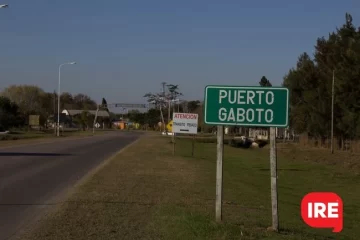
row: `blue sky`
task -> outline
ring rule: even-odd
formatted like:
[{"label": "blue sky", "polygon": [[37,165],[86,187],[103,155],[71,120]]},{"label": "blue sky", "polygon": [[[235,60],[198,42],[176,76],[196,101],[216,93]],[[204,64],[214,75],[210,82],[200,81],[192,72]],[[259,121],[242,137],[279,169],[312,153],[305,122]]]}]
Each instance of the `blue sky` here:
[{"label": "blue sky", "polygon": [[360,22],[360,2],[355,0],[300,1],[280,0],[267,1],[263,0],[241,1],[230,0],[226,1],[204,0],[193,1],[145,0],[141,1],[119,0],[94,1],[89,0],[0,0],[0,4],[6,3],[11,6],[6,9],[0,9],[0,90],[11,84],[35,84],[47,91],[57,90],[58,72],[58,64],[74,60],[79,64],[66,66],[62,70],[62,91],[86,93],[99,102],[103,96],[110,102],[142,103],[144,93],[160,91],[162,81],[178,84],[186,99],[202,99],[204,87],[209,84],[240,85],[258,85],[261,76],[265,75],[275,85],[280,85],[284,75],[295,64],[299,54],[305,51],[311,54],[317,37],[324,36],[345,22],[345,12],[351,13],[357,26]]}]

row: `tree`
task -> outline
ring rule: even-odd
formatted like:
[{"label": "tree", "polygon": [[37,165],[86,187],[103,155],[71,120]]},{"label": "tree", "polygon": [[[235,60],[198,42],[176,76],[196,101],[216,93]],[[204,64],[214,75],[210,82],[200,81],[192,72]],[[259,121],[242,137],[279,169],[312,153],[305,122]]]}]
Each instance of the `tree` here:
[{"label": "tree", "polygon": [[78,107],[74,106],[74,100],[72,94],[71,94],[67,92],[63,92],[60,96],[60,108],[63,109],[78,109],[76,108]]},{"label": "tree", "polygon": [[[180,92],[179,91],[179,86],[177,85],[169,84],[167,85],[169,92],[169,97],[168,95],[169,100],[174,101],[178,99],[178,97],[184,95]],[[175,104],[174,105],[175,107]]]},{"label": "tree", "polygon": [[160,111],[159,109],[149,109],[149,110],[146,114],[145,119],[146,117],[145,122],[147,125],[148,123],[150,127],[156,128],[159,121],[159,117]]},{"label": "tree", "polygon": [[132,110],[128,112],[128,114],[129,120],[133,122],[138,123],[141,125],[147,124],[146,123],[146,121],[147,113],[142,113],[137,110]]},{"label": "tree", "polygon": [[173,103],[172,113],[173,112],[174,114],[175,110],[175,101],[177,101],[179,96],[180,96],[184,95],[180,92],[179,93],[179,89],[178,85],[170,84],[167,85],[169,92],[168,99],[169,103],[168,110],[168,121],[170,121],[171,111],[171,103]]},{"label": "tree", "polygon": [[196,100],[197,101],[191,101],[187,102],[187,108],[190,113],[193,113],[200,105],[200,101]]},{"label": "tree", "polygon": [[328,135],[328,127],[330,122],[327,113],[330,109],[326,104],[329,100],[329,96],[321,85],[322,83],[319,77],[318,69],[307,53],[303,53],[298,59],[297,68],[289,71],[289,74],[285,77],[283,85],[291,90],[290,99],[290,122],[293,128],[294,128],[299,132],[308,132],[316,136],[324,138]]},{"label": "tree", "polygon": [[106,124],[110,129],[112,126],[112,120],[114,116],[114,114],[110,112],[108,107],[107,102],[105,98],[102,98],[102,104],[101,102],[102,108],[102,109],[108,112],[110,117],[108,118],[110,119],[105,118],[107,119],[103,119],[105,125]]},{"label": "tree", "polygon": [[41,101],[42,97],[45,93],[42,89],[36,86],[32,85],[12,85],[8,87],[2,92],[2,95],[6,97],[12,102],[16,103],[19,107],[19,111],[26,117],[31,114],[37,114],[41,112]]},{"label": "tree", "polygon": [[[58,95],[54,92],[52,93],[43,91],[40,87],[33,85],[11,85],[3,90],[0,95],[4,98],[1,99],[3,105],[1,112],[3,120],[4,119],[3,115],[8,109],[5,111],[5,106],[8,106],[7,99],[15,106],[16,104],[17,111],[16,118],[12,124],[14,126],[20,126],[28,122],[29,115],[40,115],[40,125],[42,126],[46,125],[47,120],[53,117],[52,116],[57,115],[57,111]],[[79,93],[73,96],[72,94],[65,92],[60,95],[60,113],[62,109],[74,109],[87,110],[96,109],[96,102],[89,97],[88,95]]]},{"label": "tree", "polygon": [[24,124],[24,120],[19,114],[18,110],[19,108],[16,103],[10,101],[10,99],[6,97],[2,96],[0,96],[0,125],[1,131],[14,127],[17,127]]},{"label": "tree", "polygon": [[358,83],[360,75],[360,28],[356,28],[353,24],[351,15],[346,13],[344,25],[333,32],[328,34],[328,38],[322,37],[318,38],[316,42],[314,58],[312,60],[309,55],[305,53],[301,54],[298,60],[296,67],[291,69],[284,78],[283,86],[288,87],[290,91],[290,125],[299,133],[307,132],[310,135],[324,139],[330,136],[331,114],[332,77],[334,72],[335,77],[334,128],[334,133],[340,139],[360,137],[360,86]]},{"label": "tree", "polygon": [[[261,87],[271,87],[272,85],[268,79],[264,76],[260,79],[259,85],[260,84]],[[270,128],[267,128],[267,136],[270,137]]]},{"label": "tree", "polygon": [[265,87],[271,87],[272,85],[268,79],[264,76],[263,76],[260,81],[260,83],[259,81],[260,86]]},{"label": "tree", "polygon": [[147,102],[155,105],[156,108],[159,108],[160,117],[160,121],[162,122],[164,129],[165,127],[165,122],[163,112],[162,108],[163,109],[166,105],[166,103],[163,94],[161,93],[153,94],[155,93],[146,93],[143,97],[147,98]]},{"label": "tree", "polygon": [[102,103],[103,109],[107,111],[108,112],[109,112],[108,105],[107,107],[107,102],[105,98],[102,98]]},{"label": "tree", "polygon": [[88,111],[84,111],[80,114],[75,116],[73,119],[74,122],[81,126],[84,131],[90,127],[88,126],[92,126],[93,125],[94,117],[95,116],[91,115]]},{"label": "tree", "polygon": [[93,100],[87,95],[79,93],[73,96],[74,107],[77,109],[82,110],[95,110],[97,107],[97,105],[95,101]]},{"label": "tree", "polygon": [[40,112],[40,125],[46,125],[46,121],[50,116],[54,116],[57,112],[57,95],[54,93],[50,93],[46,92],[40,96],[40,103],[41,107]]}]

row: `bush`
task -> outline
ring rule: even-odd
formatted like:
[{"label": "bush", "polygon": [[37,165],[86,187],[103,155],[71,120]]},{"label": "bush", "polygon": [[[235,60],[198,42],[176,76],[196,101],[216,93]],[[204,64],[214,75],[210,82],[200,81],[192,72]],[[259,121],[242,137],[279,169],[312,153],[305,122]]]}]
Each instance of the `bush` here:
[{"label": "bush", "polygon": [[27,139],[31,139],[43,137],[41,135],[35,136],[37,135],[17,135],[3,134],[5,135],[0,135],[0,141],[14,140]]},{"label": "bush", "polygon": [[240,148],[249,148],[251,146],[252,142],[249,140],[245,140],[245,141],[241,139],[231,139],[229,145],[233,147]]},{"label": "bush", "polygon": [[255,140],[255,141],[259,146],[259,148],[261,148],[268,144],[268,141],[266,140]]},{"label": "bush", "polygon": [[13,138],[15,137],[7,134],[4,135],[0,135],[0,140],[4,141],[7,140],[15,140]]}]

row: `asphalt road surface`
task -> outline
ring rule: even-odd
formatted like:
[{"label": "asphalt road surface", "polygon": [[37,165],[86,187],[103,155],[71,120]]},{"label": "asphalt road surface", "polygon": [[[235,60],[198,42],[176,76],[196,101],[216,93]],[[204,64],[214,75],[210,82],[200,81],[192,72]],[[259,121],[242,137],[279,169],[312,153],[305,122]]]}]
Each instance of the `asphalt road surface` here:
[{"label": "asphalt road surface", "polygon": [[130,133],[111,132],[105,135],[76,139],[62,139],[55,142],[24,146],[19,146],[0,148],[0,240],[12,239],[18,236],[37,218],[48,208],[54,205],[60,199],[64,192],[70,188],[87,173],[106,159],[124,147],[138,138],[141,134],[128,132]]}]

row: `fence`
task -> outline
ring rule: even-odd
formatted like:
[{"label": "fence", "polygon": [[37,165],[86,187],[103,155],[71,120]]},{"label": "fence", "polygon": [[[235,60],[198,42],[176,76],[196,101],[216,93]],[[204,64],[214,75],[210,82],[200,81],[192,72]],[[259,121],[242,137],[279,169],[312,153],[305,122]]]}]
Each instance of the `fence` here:
[{"label": "fence", "polygon": [[[348,139],[334,138],[334,151],[348,151],[356,153],[360,153],[360,141],[358,140]],[[318,138],[310,137],[305,135],[301,135],[300,137],[299,135],[299,143],[301,146],[308,147],[328,148],[329,150],[331,147],[331,139],[329,138]]]}]

